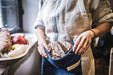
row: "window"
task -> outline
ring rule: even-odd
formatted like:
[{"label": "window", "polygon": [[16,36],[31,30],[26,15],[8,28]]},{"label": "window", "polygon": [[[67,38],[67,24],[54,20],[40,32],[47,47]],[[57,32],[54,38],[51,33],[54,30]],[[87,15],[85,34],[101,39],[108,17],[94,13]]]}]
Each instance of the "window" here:
[{"label": "window", "polygon": [[2,16],[1,7],[0,10],[0,28],[4,27],[3,26],[2,20]]},{"label": "window", "polygon": [[20,23],[19,19],[20,21],[19,17],[20,19],[19,15],[20,17],[19,12],[19,8],[18,4],[19,6],[18,1],[20,0],[0,0],[0,28],[4,28],[2,27],[7,28],[10,30],[8,31],[20,30],[21,28],[19,21]]}]

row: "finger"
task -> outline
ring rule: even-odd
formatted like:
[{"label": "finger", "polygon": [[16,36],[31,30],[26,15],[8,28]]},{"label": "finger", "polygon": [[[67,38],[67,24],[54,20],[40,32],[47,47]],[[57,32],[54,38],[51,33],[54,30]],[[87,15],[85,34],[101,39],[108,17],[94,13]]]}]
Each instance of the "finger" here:
[{"label": "finger", "polygon": [[75,52],[75,54],[78,54],[79,50],[81,49],[85,42],[86,38],[82,38]]},{"label": "finger", "polygon": [[86,46],[86,50],[85,48],[83,53],[81,53],[82,55],[85,51],[86,53],[86,51],[89,47],[91,43],[91,40],[89,40]]},{"label": "finger", "polygon": [[73,51],[74,53],[78,45],[79,44],[82,37],[78,37],[74,43]]},{"label": "finger", "polygon": [[87,48],[87,46],[89,42],[89,40],[87,38],[84,44],[78,53],[79,56],[81,54],[84,53]]},{"label": "finger", "polygon": [[43,46],[41,46],[41,52],[44,57],[47,58],[47,55],[45,51]]},{"label": "finger", "polygon": [[47,58],[47,55],[45,51],[43,46],[39,45],[41,46],[38,46],[38,50],[40,54],[40,55],[46,58]]},{"label": "finger", "polygon": [[43,56],[43,54],[42,54],[40,46],[38,46],[38,51],[41,56]]},{"label": "finger", "polygon": [[43,43],[44,47],[46,48],[49,53],[50,51],[50,50],[47,44],[45,43]]},{"label": "finger", "polygon": [[87,45],[87,50],[91,44],[91,39],[90,39]]}]

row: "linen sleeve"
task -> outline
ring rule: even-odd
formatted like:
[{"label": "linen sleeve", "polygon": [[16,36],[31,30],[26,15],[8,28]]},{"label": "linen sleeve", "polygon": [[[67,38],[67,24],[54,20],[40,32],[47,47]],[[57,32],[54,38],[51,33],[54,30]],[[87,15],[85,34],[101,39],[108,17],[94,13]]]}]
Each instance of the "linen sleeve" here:
[{"label": "linen sleeve", "polygon": [[110,23],[113,23],[113,14],[111,9],[110,4],[108,0],[93,0],[92,7],[92,19],[94,23],[95,21],[96,25],[98,25],[106,22]]},{"label": "linen sleeve", "polygon": [[37,18],[34,24],[34,28],[36,29],[37,27],[42,29],[45,30],[45,28],[42,18],[42,13],[41,15],[42,11],[42,7],[44,2],[44,0],[39,0],[39,10]]}]

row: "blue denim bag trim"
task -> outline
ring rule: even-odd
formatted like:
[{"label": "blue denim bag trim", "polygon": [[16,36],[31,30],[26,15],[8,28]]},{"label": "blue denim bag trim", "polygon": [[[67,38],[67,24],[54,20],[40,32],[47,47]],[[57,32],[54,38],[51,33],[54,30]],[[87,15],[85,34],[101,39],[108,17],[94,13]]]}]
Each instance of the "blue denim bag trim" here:
[{"label": "blue denim bag trim", "polygon": [[45,75],[82,75],[81,65],[80,56],[76,54],[72,51],[74,49],[72,48],[66,55],[61,58],[57,59],[52,58],[46,49],[45,50],[48,56],[48,58],[42,58],[42,73],[40,74]]}]

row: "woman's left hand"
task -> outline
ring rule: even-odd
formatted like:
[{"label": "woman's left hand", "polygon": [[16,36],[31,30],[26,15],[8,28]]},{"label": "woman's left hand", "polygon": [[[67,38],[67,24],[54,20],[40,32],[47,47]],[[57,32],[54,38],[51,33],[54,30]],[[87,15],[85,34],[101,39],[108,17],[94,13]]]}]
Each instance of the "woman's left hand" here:
[{"label": "woman's left hand", "polygon": [[79,55],[84,53],[89,47],[91,43],[92,38],[96,37],[95,36],[94,32],[90,30],[89,30],[87,31],[86,31],[80,34],[74,42],[75,43],[73,49],[73,51],[76,52],[74,53]]}]

